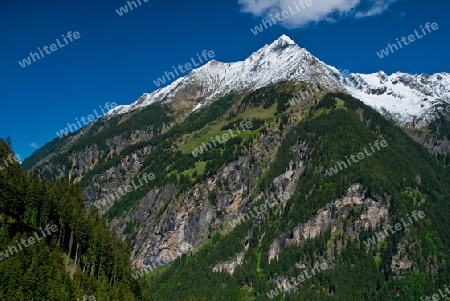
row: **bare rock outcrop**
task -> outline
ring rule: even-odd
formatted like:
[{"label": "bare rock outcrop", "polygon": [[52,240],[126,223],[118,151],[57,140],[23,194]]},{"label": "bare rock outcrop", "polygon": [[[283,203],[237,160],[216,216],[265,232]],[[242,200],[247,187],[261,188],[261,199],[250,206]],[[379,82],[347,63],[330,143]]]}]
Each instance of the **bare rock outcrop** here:
[{"label": "bare rock outcrop", "polygon": [[362,229],[366,230],[370,227],[374,228],[388,217],[388,207],[377,198],[373,197],[366,197],[363,188],[361,184],[356,183],[349,187],[345,196],[333,202],[328,204],[317,212],[317,215],[306,222],[298,224],[293,230],[293,238],[288,238],[286,234],[282,234],[272,243],[268,252],[269,262],[278,257],[279,253],[285,248],[291,245],[300,245],[309,239],[313,239],[323,234],[327,231],[343,233],[344,226],[347,222],[347,218],[351,212],[360,210],[360,214],[353,222],[352,226],[346,226],[347,232],[343,234],[352,237],[357,237]]}]

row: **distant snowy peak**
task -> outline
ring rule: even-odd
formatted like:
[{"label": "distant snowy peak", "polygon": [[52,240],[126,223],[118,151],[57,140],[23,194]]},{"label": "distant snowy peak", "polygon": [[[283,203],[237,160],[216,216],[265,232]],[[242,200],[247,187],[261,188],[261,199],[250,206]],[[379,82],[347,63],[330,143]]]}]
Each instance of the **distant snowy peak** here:
[{"label": "distant snowy peak", "polygon": [[418,127],[425,124],[431,119],[431,115],[435,113],[436,105],[444,103],[450,104],[450,74],[445,72],[432,75],[414,75],[398,72],[389,76],[381,71],[380,72],[371,74],[352,74],[347,78],[342,80],[343,84],[352,95],[381,112],[386,113],[391,115],[402,124],[413,124]]},{"label": "distant snowy peak", "polygon": [[168,103],[175,99],[180,98],[193,101],[193,106],[194,111],[216,99],[221,97],[232,91],[253,90],[286,80],[294,80],[319,84],[324,87],[335,90],[346,90],[355,97],[386,115],[394,118],[402,124],[412,123],[417,126],[430,120],[438,104],[450,101],[450,74],[445,72],[432,75],[412,75],[398,72],[389,76],[382,71],[371,74],[352,74],[346,79],[336,68],[328,65],[318,59],[305,49],[300,47],[285,34],[269,45],[266,45],[249,56],[246,60],[232,63],[224,63],[212,60],[172,83],[149,94],[145,93],[137,101],[130,105],[117,106],[107,114],[123,114],[145,106],[160,102]]}]

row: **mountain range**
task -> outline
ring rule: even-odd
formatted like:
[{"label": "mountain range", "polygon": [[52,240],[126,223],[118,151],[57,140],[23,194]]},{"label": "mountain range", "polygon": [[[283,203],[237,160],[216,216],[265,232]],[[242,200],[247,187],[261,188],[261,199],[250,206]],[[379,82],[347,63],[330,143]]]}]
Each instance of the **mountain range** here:
[{"label": "mountain range", "polygon": [[[260,49],[241,62],[224,63],[213,60],[167,86],[141,96],[132,104],[119,106],[80,130],[49,142],[22,163],[22,169],[54,183],[62,178],[78,185],[84,193],[86,209],[107,219],[109,228],[130,244],[132,265],[137,269],[134,278],[146,277],[156,300],[316,300],[410,300],[435,292],[445,283],[450,283],[450,233],[444,223],[450,219],[450,157],[450,74],[445,72],[432,75],[386,74],[381,71],[371,74],[352,73],[347,76],[315,57],[285,35]],[[410,223],[395,234],[387,235],[389,227],[421,212],[426,217]],[[82,233],[72,239],[85,249]],[[308,273],[307,279],[299,283],[291,279]],[[315,270],[314,278],[308,275],[317,266],[327,267]],[[238,129],[239,123],[250,126]],[[325,173],[332,167],[335,173]]]}]

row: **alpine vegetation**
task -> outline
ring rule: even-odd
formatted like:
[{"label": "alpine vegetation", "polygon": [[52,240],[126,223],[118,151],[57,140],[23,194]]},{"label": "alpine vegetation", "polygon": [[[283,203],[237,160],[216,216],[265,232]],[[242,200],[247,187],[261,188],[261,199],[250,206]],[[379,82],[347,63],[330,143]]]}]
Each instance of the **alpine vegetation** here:
[{"label": "alpine vegetation", "polygon": [[[8,249],[2,252],[0,252],[0,261],[5,260],[3,259],[8,258],[21,250],[22,250],[22,244],[24,248],[28,247],[33,244],[54,233],[58,231],[58,227],[54,224],[50,226],[48,225],[45,226],[46,235],[44,231],[41,227],[40,230],[41,234],[42,232],[42,237],[39,237],[38,233],[34,231],[34,236],[31,236],[27,239],[22,239],[20,242],[16,241],[17,245],[18,246],[8,246]],[[28,246],[27,244],[28,241]]]},{"label": "alpine vegetation", "polygon": [[[354,163],[358,163],[360,159],[361,160],[362,160],[376,152],[371,144],[369,142],[369,145],[373,153],[371,153],[367,151],[366,147],[364,147],[364,154],[363,152],[359,152],[358,154],[350,156],[350,159],[346,156],[346,158],[348,165],[344,162],[340,161],[333,167],[327,170],[325,174],[329,176],[333,176],[331,175],[339,173],[338,166],[341,171],[343,170],[342,165],[345,168],[352,165],[350,160],[351,159]],[[386,140],[382,140],[380,143],[377,139],[374,143],[374,145],[379,152],[380,149],[380,145],[384,148],[388,146],[388,144]],[[355,155],[359,159],[359,160],[355,159]]]},{"label": "alpine vegetation", "polygon": [[306,90],[297,92],[291,100],[289,101],[291,105],[293,105],[297,103],[300,104],[302,109],[305,109],[307,106],[307,102],[306,104],[305,100],[311,97],[316,93],[320,91],[317,87],[317,86],[312,87],[314,88],[310,88]]},{"label": "alpine vegetation", "polygon": [[[415,41],[417,36],[417,39],[421,39],[422,37],[428,35],[422,26],[423,25],[420,25],[421,31],[422,29],[423,36],[418,33],[417,30],[414,30],[414,34],[410,34],[406,39],[406,37],[402,36],[401,40],[405,46],[406,46]],[[393,53],[394,51],[398,51],[398,48],[396,44],[392,44],[388,43],[388,47],[387,47],[379,52],[375,52],[380,58],[381,59],[390,54],[390,52]],[[428,33],[432,33],[431,32],[430,28],[434,30],[436,30],[439,28],[437,23],[435,22],[434,21],[431,25],[429,21],[425,25],[426,30],[427,28]],[[401,42],[400,42],[398,38],[396,38],[397,43],[400,48],[402,48],[403,47]],[[405,40],[408,39],[409,43]]]},{"label": "alpine vegetation", "polygon": [[[223,144],[231,138],[233,138],[237,136],[230,128],[229,130],[229,134],[227,133],[222,134],[222,136],[217,135],[214,137],[210,137],[209,140],[214,143],[214,147],[217,147],[216,140],[219,144]],[[207,146],[209,147],[208,151],[214,148],[210,142],[203,142],[202,146],[196,148],[191,152],[194,157],[196,157],[201,154],[203,154],[203,150],[207,150]],[[242,131],[253,129],[253,125],[251,121],[241,121],[239,127],[239,128],[235,126],[235,130],[236,130],[239,135],[242,129]],[[220,138],[224,139],[221,142]],[[239,130],[240,127],[241,130]]]},{"label": "alpine vegetation", "polygon": [[[389,229],[386,229],[383,231],[376,233],[376,235],[364,241],[364,243],[368,248],[371,244],[376,246],[377,242],[376,238],[377,238],[379,242],[385,238],[386,237],[397,232],[398,231],[404,230],[406,227],[410,225],[410,224],[406,223],[403,218],[401,219],[402,223],[402,224],[398,223],[397,223],[393,226],[389,226]],[[420,212],[413,211],[412,214],[411,214],[415,221],[418,221],[418,217],[421,219],[425,217],[425,213],[422,211],[418,211]],[[411,224],[413,223],[414,222],[408,213],[408,218]],[[394,226],[395,230],[392,230]],[[390,234],[388,232],[388,230],[390,230]]]},{"label": "alpine vegetation", "polygon": [[[269,199],[266,199],[265,203],[261,204],[259,207],[259,212],[257,206],[253,207],[254,212],[255,210],[255,216],[251,210],[247,212],[251,214],[252,218],[257,218],[262,214],[267,211],[268,207],[271,208],[283,204],[283,203],[280,199],[279,202],[276,201],[272,203],[269,202]],[[250,216],[246,213],[244,214],[240,213],[238,218],[236,218],[229,222],[229,225],[233,228],[248,220],[250,220]],[[289,192],[284,192],[282,196],[283,200],[287,201],[291,196]]]},{"label": "alpine vegetation", "polygon": [[[314,86],[310,87],[305,90],[301,91],[299,91],[295,94],[293,98],[290,99],[289,102],[291,105],[295,105],[297,103],[301,105],[302,109],[306,109],[307,105],[304,101],[310,98],[316,93],[321,92],[315,84]],[[350,74],[350,71],[346,69],[344,70],[338,69],[338,71],[344,78],[348,78]]]},{"label": "alpine vegetation", "polygon": [[[328,269],[328,263],[324,262],[320,264],[316,262],[314,266],[310,271],[313,275],[309,275],[307,270],[304,270],[297,278],[293,277],[291,277],[291,284],[296,286],[305,281],[305,276],[308,280],[309,279],[316,275],[316,270],[318,274],[322,269],[322,271]],[[283,294],[283,290],[279,287],[278,287],[274,290],[272,290],[265,294],[271,299],[277,296],[278,296],[279,291],[282,295]],[[320,266],[321,270],[319,268]]]}]

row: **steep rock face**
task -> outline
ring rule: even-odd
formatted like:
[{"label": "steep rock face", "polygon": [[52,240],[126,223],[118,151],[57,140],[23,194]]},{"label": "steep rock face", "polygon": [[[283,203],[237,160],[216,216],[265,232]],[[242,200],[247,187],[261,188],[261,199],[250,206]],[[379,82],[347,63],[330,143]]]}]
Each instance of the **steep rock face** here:
[{"label": "steep rock face", "polygon": [[[52,174],[54,178],[68,177],[72,181],[79,182],[83,176],[99,164],[107,161],[118,154],[128,146],[144,142],[153,137],[152,129],[146,129],[135,130],[129,137],[117,136],[105,141],[106,148],[101,149],[97,143],[90,144],[83,147],[78,147],[67,155],[67,161],[57,162],[51,160],[41,163],[35,170],[39,175]],[[131,160],[135,160],[137,156],[143,157],[151,152],[149,147],[144,147],[140,150],[136,151],[128,157],[123,158],[121,166],[125,164]],[[86,127],[76,134],[76,136],[84,136],[90,129]],[[126,167],[132,169],[132,164]],[[75,141],[67,144],[77,143]]]},{"label": "steep rock face", "polygon": [[[252,194],[263,171],[270,166],[271,158],[276,151],[284,134],[277,129],[274,125],[256,137],[248,151],[248,155],[243,156],[219,169],[216,175],[196,185],[190,191],[179,194],[175,185],[166,186],[149,191],[145,197],[139,201],[137,206],[122,220],[114,220],[111,224],[115,231],[124,235],[130,235],[127,231],[132,225],[139,225],[136,232],[131,234],[130,238],[133,249],[133,260],[137,267],[150,266],[161,262],[164,252],[175,252],[182,248],[189,251],[194,250],[205,242],[209,235],[220,229],[239,214],[248,210],[250,206],[264,196],[260,194],[256,196]],[[278,196],[295,188],[295,184],[304,168],[304,163],[307,158],[307,143],[300,141],[298,145],[294,147],[294,158],[286,172],[276,178],[274,182]],[[216,268],[231,271],[242,261],[245,254],[216,267]],[[212,191],[216,197],[215,201],[211,199]],[[273,194],[268,197],[274,201]],[[287,132],[291,127],[285,127]]]},{"label": "steep rock face", "polygon": [[[123,220],[114,225],[114,229],[122,234],[129,223],[139,224],[139,231],[131,237],[131,242],[134,247],[133,254],[133,259],[138,267],[144,265],[150,266],[156,262],[161,261],[165,250],[179,250],[183,244],[190,251],[200,246],[214,229],[218,229],[223,222],[223,214],[236,211],[247,199],[249,183],[249,179],[256,179],[261,173],[260,168],[250,166],[249,157],[243,157],[223,167],[215,176],[196,186],[189,193],[177,194],[175,186],[171,188],[167,187],[150,191],[145,198],[141,200],[135,209]],[[217,195],[217,202],[214,206],[209,200],[210,191],[215,191]]]},{"label": "steep rock face", "polygon": [[275,178],[273,181],[276,191],[278,195],[283,195],[284,192],[293,193],[295,189],[299,179],[307,163],[309,158],[308,151],[308,143],[305,141],[299,141],[299,143],[293,147],[293,152],[294,160],[289,162],[289,165],[286,172]]},{"label": "steep rock face", "polygon": [[413,261],[410,260],[408,254],[408,249],[412,248],[417,247],[417,245],[409,239],[405,238],[403,238],[400,242],[397,247],[397,254],[395,254],[392,258],[391,265],[391,269],[396,272],[401,270],[405,270],[409,269],[414,266],[413,265]]},{"label": "steep rock face", "polygon": [[353,223],[351,227],[347,227],[345,235],[353,238],[357,238],[361,230],[367,230],[371,227],[374,228],[388,217],[388,207],[376,198],[366,197],[363,188],[361,184],[355,184],[349,187],[345,196],[327,205],[323,208],[319,210],[316,216],[305,223],[301,223],[293,229],[293,238],[287,238],[287,234],[283,234],[272,243],[268,252],[269,262],[277,257],[282,250],[291,245],[302,245],[306,240],[311,239],[323,234],[327,231],[344,233],[344,225],[351,211],[357,210],[361,210],[359,216]]},{"label": "steep rock face", "polygon": [[252,234],[250,230],[248,234],[244,239],[243,246],[244,244],[244,250],[236,254],[236,256],[232,259],[222,262],[220,262],[216,264],[212,267],[213,272],[223,272],[223,271],[228,273],[232,276],[236,267],[242,265],[244,262],[245,255],[247,252],[249,248],[249,241]]},{"label": "steep rock face", "polygon": [[[152,146],[147,146],[135,151],[130,154],[123,157],[118,164],[107,169],[101,173],[94,175],[85,190],[85,194],[87,198],[87,203],[92,204],[99,200],[106,199],[111,195],[117,193],[118,189],[123,186],[129,184],[129,179],[134,177],[143,167],[143,163],[145,156],[151,154]],[[104,204],[100,201],[95,204],[101,205],[99,209],[104,212],[112,206],[114,202],[107,202]]]},{"label": "steep rock face", "polygon": [[[175,186],[152,190],[142,199],[134,210],[123,220],[114,225],[116,231],[123,233],[128,223],[136,223],[140,225],[138,232],[132,236],[132,243],[135,247],[133,252],[136,265],[149,265],[161,259],[162,252],[167,249],[174,249],[179,250],[184,243],[191,250],[199,246],[207,239],[209,232],[219,228],[223,221],[222,214],[240,209],[241,202],[245,202],[248,194],[248,188],[257,183],[249,183],[260,176],[261,171],[257,166],[250,164],[250,157],[243,157],[225,166],[213,177],[195,186],[189,193],[177,194]],[[216,191],[217,201],[214,206],[209,200],[210,191]]]},{"label": "steep rock face", "polygon": [[231,275],[233,275],[234,271],[236,267],[243,264],[245,256],[245,251],[238,253],[234,259],[216,264],[213,268],[213,272],[221,272],[225,271]]},{"label": "steep rock face", "polygon": [[[425,130],[418,129],[412,128],[407,128],[406,131],[414,140],[424,146],[431,154],[436,155],[445,155],[450,153],[450,141],[448,137],[443,137],[439,138],[437,134],[427,129]],[[450,113],[447,118],[450,124]]]},{"label": "steep rock face", "polygon": [[443,138],[443,139],[435,141],[435,142],[431,147],[430,151],[433,155],[437,154],[441,155],[445,155],[450,153],[450,140],[446,137]]},{"label": "steep rock face", "polygon": [[[301,174],[304,170],[305,163],[307,159],[307,155],[308,147],[306,142],[301,141],[293,147],[294,160],[290,162],[286,172],[275,178],[273,182],[276,188],[276,195],[283,196],[286,192],[288,193],[292,192],[296,188],[296,184]],[[244,251],[236,254],[235,258],[222,262],[217,263],[212,269],[215,272],[220,272],[225,271],[232,275],[236,267],[243,264],[245,256],[249,246],[249,241],[251,234],[250,232],[244,240]],[[275,195],[272,193],[267,196],[261,193],[254,198],[253,200],[248,202],[246,209],[248,209],[251,204],[266,197],[273,203],[276,199]],[[285,205],[288,199],[281,197],[280,202],[281,207]],[[230,212],[235,214],[240,211],[238,206],[236,207]],[[265,218],[261,215],[259,217],[261,220]],[[246,212],[245,208],[242,213]],[[256,219],[255,222],[259,222]]]}]

